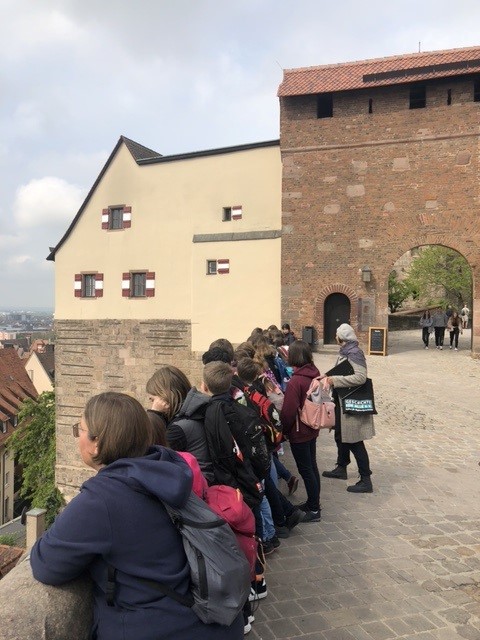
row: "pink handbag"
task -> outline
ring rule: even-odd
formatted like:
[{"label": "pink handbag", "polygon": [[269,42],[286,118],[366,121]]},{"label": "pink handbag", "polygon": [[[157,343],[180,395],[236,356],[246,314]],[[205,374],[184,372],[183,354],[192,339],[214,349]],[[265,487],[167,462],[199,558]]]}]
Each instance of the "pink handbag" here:
[{"label": "pink handbag", "polygon": [[327,428],[332,429],[335,424],[335,405],[330,396],[323,389],[320,379],[322,378],[318,377],[313,379],[307,392],[304,404],[300,412],[300,420],[312,429],[317,430]]}]

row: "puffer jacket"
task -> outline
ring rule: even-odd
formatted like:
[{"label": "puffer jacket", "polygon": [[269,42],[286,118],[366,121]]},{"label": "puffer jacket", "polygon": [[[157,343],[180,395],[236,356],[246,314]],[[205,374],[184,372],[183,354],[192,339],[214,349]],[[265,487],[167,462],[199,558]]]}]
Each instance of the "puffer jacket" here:
[{"label": "puffer jacket", "polygon": [[280,417],[285,437],[292,443],[298,443],[307,442],[318,437],[319,432],[311,428],[300,420],[299,413],[305,401],[306,394],[313,379],[321,374],[314,364],[307,364],[302,367],[295,369],[291,378],[286,388],[283,405]]}]

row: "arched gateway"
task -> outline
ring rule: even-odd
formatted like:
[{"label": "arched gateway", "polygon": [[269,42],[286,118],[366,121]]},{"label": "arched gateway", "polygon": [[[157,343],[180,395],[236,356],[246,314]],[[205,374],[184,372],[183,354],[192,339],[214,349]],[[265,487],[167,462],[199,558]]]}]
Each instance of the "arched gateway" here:
[{"label": "arched gateway", "polygon": [[[351,322],[362,337],[371,325],[388,326],[388,275],[397,258],[410,248],[425,245],[444,245],[462,253],[472,269],[472,352],[480,357],[480,281],[478,277],[480,266],[479,183],[480,47],[465,49],[424,53],[335,65],[334,75],[331,66],[286,70],[279,91],[281,112],[282,194],[283,233],[282,240],[282,306],[284,317],[295,318],[298,326],[311,325],[328,341],[330,337],[330,306],[319,299],[329,287],[338,287],[327,295],[342,293],[350,299]],[[340,282],[346,291],[337,290]]]}]

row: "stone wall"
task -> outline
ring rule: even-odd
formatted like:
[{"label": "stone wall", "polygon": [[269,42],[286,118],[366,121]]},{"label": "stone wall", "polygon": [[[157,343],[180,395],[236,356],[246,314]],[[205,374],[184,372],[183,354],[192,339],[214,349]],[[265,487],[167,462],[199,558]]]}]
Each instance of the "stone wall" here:
[{"label": "stone wall", "polygon": [[199,355],[191,352],[191,326],[189,321],[160,319],[147,321],[129,320],[60,320],[55,321],[56,342],[55,357],[56,361],[57,449],[56,482],[67,500],[74,496],[80,484],[92,474],[80,460],[75,441],[72,435],[72,425],[78,421],[88,398],[103,391],[117,391],[132,394],[147,408],[148,404],[145,388],[147,380],[161,364],[173,364],[185,372],[195,385],[201,380],[201,361]]},{"label": "stone wall", "polygon": [[[409,110],[409,85],[334,94],[334,117],[318,119],[316,115],[316,95],[281,98],[281,148],[283,164],[282,316],[299,334],[303,325],[314,325],[321,340],[323,333],[323,302],[327,291],[347,291],[352,305],[352,320],[361,334],[367,323],[359,316],[363,307],[374,311],[373,325],[386,326],[388,322],[388,275],[398,258],[414,247],[430,244],[446,245],[461,253],[469,262],[473,275],[473,351],[480,354],[480,303],[480,240],[478,221],[479,189],[479,103],[473,102],[473,80],[453,78],[427,84],[427,108]],[[372,282],[362,283],[361,268],[367,265],[372,269]],[[452,88],[452,104],[447,107],[447,91]],[[368,114],[368,102],[372,97],[374,113]]]}]

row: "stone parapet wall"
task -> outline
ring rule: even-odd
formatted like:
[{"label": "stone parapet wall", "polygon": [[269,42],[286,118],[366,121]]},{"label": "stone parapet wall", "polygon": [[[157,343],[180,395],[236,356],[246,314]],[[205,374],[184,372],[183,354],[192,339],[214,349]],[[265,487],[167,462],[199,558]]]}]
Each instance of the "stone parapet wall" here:
[{"label": "stone parapet wall", "polygon": [[191,351],[191,325],[188,320],[59,320],[55,321],[56,343],[56,396],[57,454],[56,477],[57,484],[67,500],[74,496],[79,487],[92,473],[83,464],[79,457],[76,444],[72,434],[72,425],[79,420],[86,402],[91,396],[104,391],[118,391],[133,395],[147,408],[148,404],[145,386],[148,379],[162,364],[172,364],[183,370],[195,385],[201,380],[201,359]]}]

